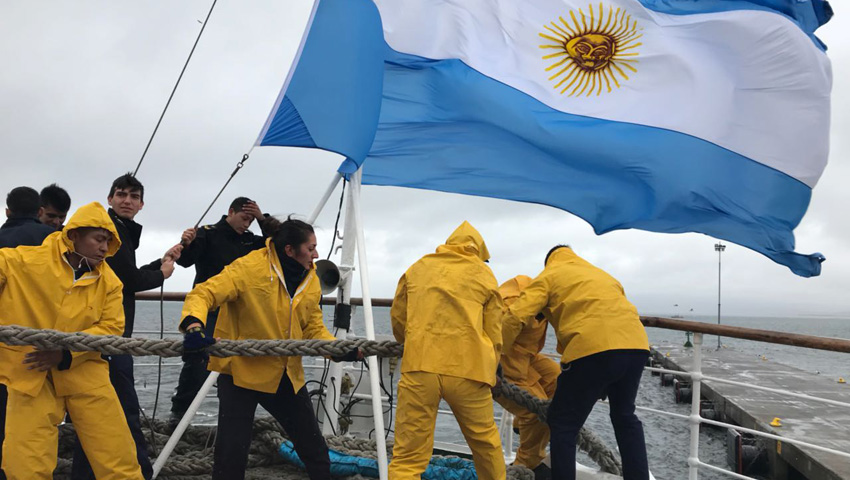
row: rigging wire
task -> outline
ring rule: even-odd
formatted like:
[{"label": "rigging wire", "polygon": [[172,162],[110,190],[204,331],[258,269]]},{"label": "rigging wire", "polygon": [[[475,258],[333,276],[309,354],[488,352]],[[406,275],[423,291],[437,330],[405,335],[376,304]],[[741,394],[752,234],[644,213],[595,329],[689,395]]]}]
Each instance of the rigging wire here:
[{"label": "rigging wire", "polygon": [[328,252],[327,259],[329,260],[332,254],[339,230],[339,224],[343,203],[344,199],[345,187],[347,180],[343,179],[342,189],[339,204],[338,211],[335,222],[334,229],[334,233],[332,238],[332,242]]},{"label": "rigging wire", "polygon": [[213,0],[211,7],[204,21],[197,37],[187,58],[162,112],[158,120],[150,138],[132,175],[136,176],[150,147],[167,110],[170,104],[195,50],[204,31],[210,17],[218,0]]},{"label": "rigging wire", "polygon": [[194,228],[197,228],[209,212],[212,207],[238,172],[243,167],[245,162],[249,159],[250,154],[253,150],[253,146],[249,152],[244,154],[242,158],[237,164],[230,176],[216,195],[198,220],[194,226]]}]

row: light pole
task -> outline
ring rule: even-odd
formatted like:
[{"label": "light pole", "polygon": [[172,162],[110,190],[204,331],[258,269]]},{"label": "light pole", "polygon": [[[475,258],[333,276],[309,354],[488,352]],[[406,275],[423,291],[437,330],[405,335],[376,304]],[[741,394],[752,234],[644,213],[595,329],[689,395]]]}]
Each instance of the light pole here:
[{"label": "light pole", "polygon": [[[717,321],[718,327],[721,323],[721,253],[725,250],[726,246],[721,243],[717,243],[714,247],[718,254],[718,302]],[[719,350],[721,347],[721,339],[718,333],[718,342],[717,349]]]}]

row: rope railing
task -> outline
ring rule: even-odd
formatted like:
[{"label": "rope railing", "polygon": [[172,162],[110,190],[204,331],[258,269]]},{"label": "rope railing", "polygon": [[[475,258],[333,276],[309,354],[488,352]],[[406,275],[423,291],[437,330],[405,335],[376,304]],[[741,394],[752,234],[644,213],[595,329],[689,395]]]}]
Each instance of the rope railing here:
[{"label": "rope railing", "polygon": [[[14,325],[0,326],[0,342],[15,346],[31,346],[46,350],[94,351],[109,355],[127,354],[135,356],[146,356],[175,357],[183,354],[182,340],[128,338],[108,335],[91,335],[83,333],[33,329]],[[241,356],[317,356],[331,357],[342,356],[358,347],[364,356],[401,357],[403,353],[403,345],[393,341],[375,341],[364,339],[329,340],[220,340],[206,349],[209,354],[218,357]],[[620,475],[622,471],[620,461],[601,439],[584,427],[579,433],[578,446],[594,460],[604,472]],[[495,394],[504,396],[536,414],[545,422],[549,401],[538,398],[503,379],[499,383]]]},{"label": "rope railing", "polygon": [[[645,327],[649,327],[715,335],[774,344],[780,344],[813,349],[850,353],[850,340],[846,339],[822,337],[816,336],[715,324],[653,316],[641,316],[641,320]],[[136,294],[136,300],[143,301],[160,301],[160,294],[156,292],[142,292]],[[186,292],[166,292],[163,298],[167,301],[184,301]],[[372,306],[383,307],[392,307],[392,299],[384,298],[371,298]],[[322,299],[322,305],[333,305],[337,302],[335,297],[326,297]],[[362,306],[362,298],[351,297],[351,305]]]}]

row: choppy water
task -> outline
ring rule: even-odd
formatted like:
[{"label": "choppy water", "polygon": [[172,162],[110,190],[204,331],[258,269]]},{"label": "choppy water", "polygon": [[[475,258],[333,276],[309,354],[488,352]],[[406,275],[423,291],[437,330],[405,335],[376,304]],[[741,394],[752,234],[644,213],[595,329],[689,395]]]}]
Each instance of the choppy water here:
[{"label": "choppy water", "polygon": [[[688,455],[689,433],[686,421],[640,412],[646,434],[650,467],[654,475],[660,480],[674,480],[687,478],[686,459]],[[827,352],[725,338],[723,342],[727,347],[747,352],[757,359],[763,355],[771,360],[831,378],[850,377],[850,364],[845,353]],[[756,317],[722,317],[722,323],[729,325],[838,338],[850,338],[850,318],[778,318]],[[687,415],[690,407],[674,403],[672,387],[661,387],[659,379],[646,372],[642,381],[637,403],[641,405]],[[157,359],[152,357],[137,358],[136,382],[142,407],[148,415],[153,414],[157,383]],[[700,443],[700,458],[705,462],[725,467],[725,432],[709,427],[702,427]],[[156,413],[157,418],[167,418],[170,407],[170,397],[179,373],[179,359],[165,359],[161,371],[161,386]],[[139,301],[137,309],[136,331],[156,331],[155,335],[138,333],[137,336],[158,336],[160,325],[159,303]],[[599,435],[614,449],[616,444],[605,406],[598,405],[588,419],[587,426]],[[436,439],[463,444],[462,435],[451,417],[439,416]],[[652,344],[682,344],[685,340],[684,333],[649,327],[648,332]],[[164,306],[165,334],[174,333],[179,320],[180,304],[167,302]],[[214,422],[218,407],[216,398],[212,397],[203,405],[196,422],[201,423]],[[376,333],[386,335],[391,333],[387,308],[376,308],[375,313]],[[362,311],[356,310],[353,322],[355,335],[363,335]],[[717,480],[728,478],[719,474],[705,471],[700,473],[700,479]],[[716,317],[687,316],[688,320],[716,323]],[[546,352],[554,352],[555,341],[551,330]],[[715,345],[718,337],[706,336],[703,341],[707,345]],[[593,461],[580,457],[580,461],[591,466]],[[326,308],[326,319],[331,318],[332,312]]]}]

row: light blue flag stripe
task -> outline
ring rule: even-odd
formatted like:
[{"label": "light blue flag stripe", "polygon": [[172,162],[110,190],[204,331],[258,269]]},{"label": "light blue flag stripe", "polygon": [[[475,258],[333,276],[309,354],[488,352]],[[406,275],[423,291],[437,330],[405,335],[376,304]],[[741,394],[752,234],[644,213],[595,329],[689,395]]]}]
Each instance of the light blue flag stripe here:
[{"label": "light blue flag stripe", "polygon": [[[796,179],[699,138],[663,129],[572,115],[557,111],[519,91],[483,75],[457,60],[434,60],[388,51],[384,82],[384,98],[377,134],[364,166],[363,183],[400,186],[509,199],[553,206],[573,213],[589,222],[597,234],[619,229],[633,228],[666,233],[700,232],[754,249],[802,276],[819,275],[822,256],[794,254],[793,231],[809,205],[811,189]],[[343,170],[355,167],[349,163]]]},{"label": "light blue flag stripe", "polygon": [[826,47],[815,35],[816,29],[829,21],[833,14],[832,10],[828,2],[824,0],[639,0],[642,5],[651,10],[666,14],[679,15],[698,14],[744,10],[752,10],[767,11],[780,14],[791,20],[809,36],[819,48],[825,51]]},{"label": "light blue flag stripe", "polygon": [[381,105],[384,42],[380,15],[375,5],[369,0],[317,0],[318,4],[300,55],[296,60],[288,85],[284,86],[270,120],[257,141],[257,145],[316,147],[335,152],[358,161],[365,157],[372,142]]},{"label": "light blue flag stripe", "polygon": [[[434,61],[392,51],[384,42],[378,12],[369,0],[322,0],[294,72],[257,144],[316,147],[348,156],[339,171],[350,174],[368,157],[364,170],[364,183],[413,187],[540,203],[570,211],[591,223],[598,234],[617,229],[636,228],[659,232],[700,232],[745,246],[762,253],[802,276],[819,275],[822,256],[795,254],[793,232],[808,207],[811,189],[789,176],[699,138],[662,129],[572,115],[553,110],[521,92],[478,73],[457,60]],[[788,17],[821,47],[814,30],[830,18],[828,3],[818,0],[640,0],[647,8],[664,13],[682,15],[746,9],[773,11]]]}]

